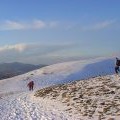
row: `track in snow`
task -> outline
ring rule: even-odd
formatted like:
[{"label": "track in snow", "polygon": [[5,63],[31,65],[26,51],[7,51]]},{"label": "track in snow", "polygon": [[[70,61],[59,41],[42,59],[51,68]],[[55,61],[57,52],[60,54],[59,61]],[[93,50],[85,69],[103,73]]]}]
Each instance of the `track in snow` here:
[{"label": "track in snow", "polygon": [[18,93],[20,94],[8,96],[1,99],[0,100],[1,101],[0,108],[0,120],[57,120],[55,119],[60,120],[68,120],[66,115],[65,117],[64,115],[61,111],[61,113],[56,110],[55,112],[55,110],[46,108],[47,107],[40,102],[37,102],[33,100],[33,102],[30,98],[30,94],[26,93]]}]

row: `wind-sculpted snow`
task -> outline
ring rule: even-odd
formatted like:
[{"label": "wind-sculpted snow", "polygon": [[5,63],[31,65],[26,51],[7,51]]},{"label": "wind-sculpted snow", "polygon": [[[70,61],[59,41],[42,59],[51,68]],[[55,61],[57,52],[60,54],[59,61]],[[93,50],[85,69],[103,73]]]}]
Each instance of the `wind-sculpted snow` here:
[{"label": "wind-sculpted snow", "polygon": [[33,80],[35,83],[35,90],[41,88],[48,86],[65,83],[77,80],[86,79],[97,76],[104,75],[113,74],[114,72],[114,60],[112,59],[92,59],[90,60],[86,60],[70,62],[56,64],[45,67],[41,69],[35,70],[26,74],[17,76],[9,79],[3,80],[0,81],[0,93],[2,92],[19,91],[28,91],[27,87],[27,83],[31,80]]},{"label": "wind-sculpted snow", "polygon": [[105,60],[89,64],[84,66],[85,67],[72,74],[68,76],[66,80],[70,80],[70,81],[83,79],[87,79],[93,77],[101,76],[113,74],[114,72],[114,61],[111,59],[107,60]]}]

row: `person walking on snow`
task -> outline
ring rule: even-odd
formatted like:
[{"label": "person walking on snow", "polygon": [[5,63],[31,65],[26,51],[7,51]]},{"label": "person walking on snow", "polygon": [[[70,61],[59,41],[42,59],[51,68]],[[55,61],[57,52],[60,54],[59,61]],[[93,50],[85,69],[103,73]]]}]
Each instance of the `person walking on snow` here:
[{"label": "person walking on snow", "polygon": [[34,83],[35,82],[31,81],[26,85],[29,87],[29,91],[33,90],[34,84]]},{"label": "person walking on snow", "polygon": [[120,64],[120,58],[119,60],[116,56],[116,60],[115,69],[115,73],[118,74],[120,70],[119,68]]}]

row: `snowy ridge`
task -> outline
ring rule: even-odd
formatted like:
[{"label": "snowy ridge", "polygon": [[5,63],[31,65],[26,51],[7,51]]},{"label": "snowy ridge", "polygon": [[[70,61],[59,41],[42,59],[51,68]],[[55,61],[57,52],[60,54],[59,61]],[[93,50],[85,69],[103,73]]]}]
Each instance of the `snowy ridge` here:
[{"label": "snowy ridge", "polygon": [[[101,58],[99,59],[95,59],[78,61],[56,64],[49,66],[21,75],[11,78],[3,80],[0,80],[0,120],[81,120],[80,118],[76,116],[74,117],[74,113],[72,112],[73,114],[69,114],[69,110],[73,108],[68,108],[67,110],[68,112],[65,111],[66,108],[60,100],[61,99],[53,99],[56,95],[52,98],[50,99],[46,99],[45,100],[46,96],[42,98],[36,98],[34,95],[36,90],[50,86],[66,83],[78,80],[87,79],[91,77],[100,76],[110,74],[114,74],[114,59],[105,59]],[[35,84],[35,87],[33,92],[29,92],[27,86],[28,82],[30,81],[33,80]],[[83,80],[83,84],[85,85],[88,80]],[[57,91],[57,93],[63,94],[63,91],[59,90],[61,91]],[[96,79],[93,83],[97,85],[96,82],[98,82]],[[89,120],[85,118],[84,120]],[[92,86],[91,82],[89,82]],[[78,86],[75,87],[78,88]],[[82,87],[85,88],[85,86]],[[119,92],[116,93],[119,94]]]},{"label": "snowy ridge", "polygon": [[[71,116],[71,118],[67,120],[120,120],[120,76],[110,75],[108,76],[100,77],[96,77],[91,79],[79,81],[76,81],[72,83],[55,86],[44,88],[40,90],[37,91],[35,95],[37,100],[44,98],[44,101],[49,100],[47,101],[51,100],[51,104],[58,107],[58,109],[60,109],[70,116]],[[60,103],[65,107],[60,108]]]},{"label": "snowy ridge", "polygon": [[91,77],[100,76],[98,75],[103,75],[114,74],[114,60],[112,59],[92,59],[90,60],[86,60],[70,62],[62,63],[49,66],[36,70],[33,71],[26,74],[21,75],[8,79],[4,80],[0,80],[0,93],[3,92],[8,92],[13,91],[11,92],[20,91],[28,91],[27,87],[26,86],[29,81],[32,80],[35,82],[35,90],[48,86],[65,83],[71,82],[76,80],[87,79]]}]

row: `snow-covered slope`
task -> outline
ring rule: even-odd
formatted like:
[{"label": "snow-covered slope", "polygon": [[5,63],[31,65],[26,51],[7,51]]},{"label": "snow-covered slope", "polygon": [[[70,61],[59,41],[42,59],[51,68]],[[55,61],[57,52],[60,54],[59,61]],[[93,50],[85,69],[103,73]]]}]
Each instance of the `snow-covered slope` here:
[{"label": "snow-covered slope", "polygon": [[13,92],[18,91],[16,92],[23,91],[28,91],[27,84],[30,80],[33,80],[35,83],[35,90],[44,87],[59,84],[70,82],[75,80],[88,79],[88,78],[97,76],[102,75],[113,74],[114,72],[114,59],[103,59],[99,58],[101,59],[95,59],[78,61],[62,63],[52,65],[36,70],[33,71],[26,74],[25,74],[8,79],[4,80],[0,80],[0,93],[7,92]]},{"label": "snow-covered slope", "polygon": [[[54,86],[49,87],[38,90],[35,95],[36,96],[36,100],[42,99],[42,97],[44,101],[43,102],[47,100],[47,101],[51,101],[51,104],[57,107],[65,113],[71,117],[71,118],[67,120],[120,120],[120,77],[115,75],[109,75],[105,76],[102,76],[93,78],[86,80],[77,81],[67,84],[65,84]],[[65,107],[60,108],[60,103]]]},{"label": "snow-covered slope", "polygon": [[[0,81],[0,120],[81,120],[78,118],[74,118],[74,113],[72,117],[67,114],[67,112],[63,111],[64,107],[60,102],[61,101],[56,101],[56,104],[51,104],[53,103],[51,100],[47,99],[38,99],[34,96],[34,92],[39,89],[45,87],[60,84],[71,82],[77,80],[86,79],[92,77],[103,75],[112,74],[114,73],[114,59],[103,59],[99,58],[101,59],[95,59],[78,61],[56,64],[49,66],[21,75],[9,79],[1,80]],[[33,92],[29,92],[27,86],[28,82],[30,81],[33,80],[35,84],[34,90]],[[82,84],[86,83],[85,80]],[[62,95],[62,91],[58,91],[61,93]],[[92,85],[92,84],[93,83],[89,84]]]}]

